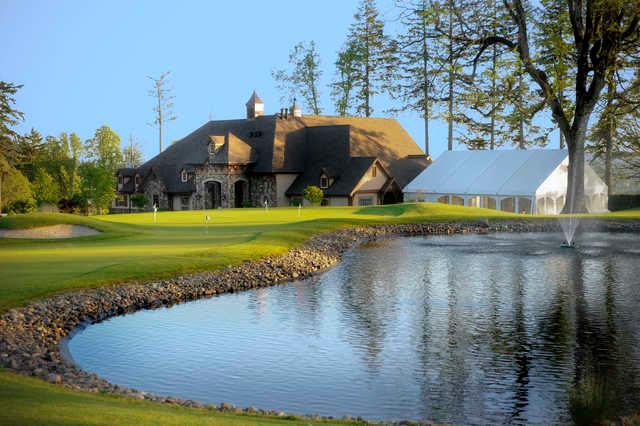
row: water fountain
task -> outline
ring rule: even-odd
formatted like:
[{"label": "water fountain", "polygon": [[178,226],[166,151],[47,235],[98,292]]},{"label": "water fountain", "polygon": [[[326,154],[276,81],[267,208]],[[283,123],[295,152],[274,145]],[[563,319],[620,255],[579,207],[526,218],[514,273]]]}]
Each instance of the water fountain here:
[{"label": "water fountain", "polygon": [[564,234],[565,238],[564,242],[561,245],[562,248],[574,248],[575,246],[574,238],[580,220],[574,215],[575,209],[574,203],[575,203],[574,191],[575,179],[572,179],[572,188],[567,188],[567,196],[571,203],[569,207],[569,214],[565,215],[560,215],[558,219]]}]

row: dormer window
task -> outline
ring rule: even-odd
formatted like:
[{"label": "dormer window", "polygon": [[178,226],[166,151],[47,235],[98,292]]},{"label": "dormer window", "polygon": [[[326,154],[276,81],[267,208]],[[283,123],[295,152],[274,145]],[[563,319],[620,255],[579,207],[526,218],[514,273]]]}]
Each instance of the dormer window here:
[{"label": "dormer window", "polygon": [[140,175],[135,175],[134,182],[135,182],[135,186],[137,187],[139,186],[141,182],[141,178]]},{"label": "dormer window", "polygon": [[322,174],[320,178],[320,188],[325,189],[329,187],[329,179],[326,175]]},{"label": "dormer window", "polygon": [[118,177],[118,184],[121,185],[123,184],[123,176],[121,175],[119,176]]},{"label": "dormer window", "polygon": [[182,170],[181,173],[181,181],[183,182],[187,182],[189,177],[188,172],[186,170]]}]

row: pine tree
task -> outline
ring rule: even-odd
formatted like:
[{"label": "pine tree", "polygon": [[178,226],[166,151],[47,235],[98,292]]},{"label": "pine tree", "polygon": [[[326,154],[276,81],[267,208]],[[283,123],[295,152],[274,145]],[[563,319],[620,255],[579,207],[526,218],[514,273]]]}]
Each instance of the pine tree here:
[{"label": "pine tree", "polygon": [[373,114],[372,102],[375,95],[390,87],[393,76],[393,71],[396,61],[395,53],[397,44],[384,33],[384,22],[380,19],[375,0],[363,0],[354,17],[355,21],[352,25],[347,40],[347,45],[352,50],[355,70],[354,79],[355,111],[359,114],[369,117]]},{"label": "pine tree", "polygon": [[357,67],[357,61],[356,59],[357,51],[353,45],[347,44],[338,54],[338,58],[335,63],[336,69],[336,76],[331,85],[331,96],[334,102],[336,113],[341,116],[346,116],[351,115],[353,107],[353,91],[356,83]]},{"label": "pine tree", "polygon": [[393,97],[401,102],[400,110],[411,110],[419,113],[424,123],[424,153],[429,156],[429,123],[431,118],[434,101],[434,85],[437,75],[437,69],[432,59],[435,41],[437,34],[435,28],[437,10],[432,0],[405,0],[398,5],[401,11],[400,19],[404,30],[398,37],[398,58],[395,89],[391,93]]}]

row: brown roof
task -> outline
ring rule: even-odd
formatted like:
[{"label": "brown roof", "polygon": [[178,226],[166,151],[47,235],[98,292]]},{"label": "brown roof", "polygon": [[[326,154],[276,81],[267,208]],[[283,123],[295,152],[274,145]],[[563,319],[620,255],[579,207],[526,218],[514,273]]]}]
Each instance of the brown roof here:
[{"label": "brown roof", "polygon": [[254,90],[251,97],[250,98],[247,102],[246,104],[247,106],[252,105],[256,103],[264,103],[261,99],[257,94],[255,90]]},{"label": "brown roof", "polygon": [[[212,137],[225,143],[220,149],[220,160],[214,158],[214,162],[220,164],[251,164],[250,173],[300,173],[311,178],[310,171],[323,167],[345,175],[344,181],[352,181],[346,178],[346,174],[351,174],[350,167],[360,168],[362,160],[350,160],[359,157],[377,158],[396,181],[400,187],[404,187],[428,165],[428,161],[419,147],[395,119],[316,116],[291,117],[286,119],[271,115],[252,119],[209,121],[138,168],[142,172],[154,167],[158,176],[162,178],[168,190],[184,190],[184,186],[173,180],[179,178],[179,171],[183,166],[204,164],[209,160],[208,147]],[[315,185],[318,177],[312,178]]]}]

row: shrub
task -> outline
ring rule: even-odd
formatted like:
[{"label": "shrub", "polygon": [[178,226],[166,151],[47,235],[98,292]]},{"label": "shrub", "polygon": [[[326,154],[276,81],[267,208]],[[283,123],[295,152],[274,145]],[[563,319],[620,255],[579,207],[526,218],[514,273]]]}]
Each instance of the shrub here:
[{"label": "shrub", "polygon": [[613,195],[610,195],[608,201],[608,209],[611,211],[616,211],[629,209],[636,208],[640,208],[640,194],[617,194]]},{"label": "shrub", "polygon": [[20,214],[33,212],[36,207],[36,203],[32,200],[16,200],[7,205],[6,209],[8,214]]},{"label": "shrub", "polygon": [[253,207],[253,203],[252,202],[247,200],[242,202],[241,207],[245,208],[249,208]]},{"label": "shrub", "polygon": [[74,213],[76,214],[81,212],[82,200],[77,195],[70,199],[61,199],[58,203],[58,208],[61,213]]},{"label": "shrub", "polygon": [[319,205],[322,201],[324,197],[323,190],[317,186],[307,186],[304,190],[304,198],[308,201],[313,205]]},{"label": "shrub", "polygon": [[148,201],[144,195],[142,194],[135,194],[130,197],[131,204],[135,207],[139,208],[143,208],[147,205]]}]

